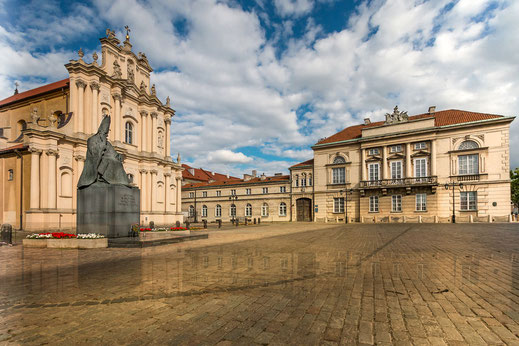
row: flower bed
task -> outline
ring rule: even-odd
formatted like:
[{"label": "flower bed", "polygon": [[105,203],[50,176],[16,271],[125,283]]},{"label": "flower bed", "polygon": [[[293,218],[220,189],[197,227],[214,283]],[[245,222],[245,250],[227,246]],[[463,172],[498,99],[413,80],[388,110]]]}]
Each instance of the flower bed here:
[{"label": "flower bed", "polygon": [[55,232],[51,233],[42,233],[29,235],[23,240],[23,244],[25,247],[48,248],[80,248],[84,249],[89,248],[104,248],[108,246],[108,240],[103,235],[91,233],[89,234],[79,234],[77,235],[60,232]]},{"label": "flower bed", "polygon": [[167,228],[161,227],[159,228],[140,228],[140,232],[158,232],[177,231],[186,231],[187,229],[188,228],[182,227],[170,227],[169,230]]}]

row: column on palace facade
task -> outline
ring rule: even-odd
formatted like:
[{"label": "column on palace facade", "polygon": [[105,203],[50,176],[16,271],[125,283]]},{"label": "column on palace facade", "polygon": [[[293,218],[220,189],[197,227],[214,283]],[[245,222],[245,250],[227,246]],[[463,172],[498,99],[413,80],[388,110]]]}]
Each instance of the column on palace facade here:
[{"label": "column on palace facade", "polygon": [[436,176],[436,159],[437,161],[436,152],[436,142],[433,138],[433,140],[431,140],[431,155],[430,170],[431,168],[430,175],[432,176]]},{"label": "column on palace facade", "polygon": [[77,87],[75,84],[75,80],[74,78],[70,78],[70,82],[69,86],[70,90],[70,109],[73,113],[72,117],[72,121],[73,131],[76,132],[78,131],[78,124],[77,103]]},{"label": "column on palace facade", "polygon": [[150,211],[152,211],[156,210],[157,192],[156,194],[157,177],[158,171],[156,170],[152,170],[150,171],[151,177],[151,182],[150,180],[151,185],[149,186],[150,190],[150,198],[149,196],[150,204]]},{"label": "column on palace facade", "polygon": [[95,81],[90,83],[90,87],[92,91],[92,112],[91,117],[92,115],[91,124],[92,128],[91,129],[91,133],[96,133],[98,128],[98,100],[99,84]]},{"label": "column on palace facade", "polygon": [[146,111],[142,111],[140,112],[141,116],[141,146],[140,150],[143,151],[147,151],[147,126],[147,118],[148,114]]},{"label": "column on palace facade", "polygon": [[168,120],[165,122],[166,130],[166,139],[165,143],[166,153],[166,157],[169,159],[171,156],[171,137],[170,139],[171,133],[171,117],[169,117],[165,120]]},{"label": "column on palace facade", "polygon": [[28,149],[31,153],[31,178],[30,182],[31,186],[30,191],[30,209],[40,209],[40,156],[43,151],[38,149],[32,148]]},{"label": "column on palace facade", "polygon": [[170,180],[171,174],[170,172],[166,172],[165,174],[164,172],[165,182],[165,194],[164,198],[165,206],[164,210],[166,213],[169,209],[170,199],[169,195],[170,187]]},{"label": "column on palace facade", "polygon": [[359,180],[363,181],[367,180],[366,177],[366,170],[365,153],[365,149],[361,148],[360,151],[360,155],[361,173],[361,179]]},{"label": "column on palace facade", "polygon": [[115,103],[115,113],[113,118],[114,132],[114,140],[116,141],[120,141],[121,139],[121,130],[120,126],[121,120],[120,118],[121,114],[121,95],[119,94],[114,94],[113,96]]},{"label": "column on palace facade", "polygon": [[80,132],[84,132],[84,89],[86,85],[82,80],[77,80],[76,83],[77,89],[78,87],[77,93],[78,97],[77,108],[77,131]]},{"label": "column on palace facade", "polygon": [[147,177],[146,179],[147,173],[146,175],[147,171],[145,169],[141,169],[139,170],[140,174],[140,187],[141,197],[140,195],[141,203],[141,211],[143,211],[147,210],[146,195],[147,189],[144,187],[146,187]]},{"label": "column on palace facade", "polygon": [[151,137],[150,142],[150,152],[155,152],[156,144],[156,134],[157,118],[158,114],[156,112],[152,112],[151,115],[151,129],[150,133]]},{"label": "column on palace facade", "polygon": [[410,143],[406,143],[406,160],[405,164],[406,170],[406,178],[411,178],[412,176],[412,171],[411,166],[412,168],[411,157],[411,145]]},{"label": "column on palace facade", "polygon": [[48,156],[48,181],[47,208],[51,209],[55,209],[56,207],[57,188],[56,181],[56,158],[59,153],[55,150],[50,149],[46,153]]},{"label": "column on palace facade", "polygon": [[387,158],[387,148],[388,147],[384,146],[382,148],[382,179],[388,179],[388,175]]}]

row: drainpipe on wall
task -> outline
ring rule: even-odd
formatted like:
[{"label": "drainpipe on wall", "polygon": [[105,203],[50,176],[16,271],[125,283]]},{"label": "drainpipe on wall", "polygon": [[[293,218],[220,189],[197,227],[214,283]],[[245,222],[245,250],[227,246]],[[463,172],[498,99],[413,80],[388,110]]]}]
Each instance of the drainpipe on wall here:
[{"label": "drainpipe on wall", "polygon": [[23,170],[24,172],[23,165],[23,157],[18,150],[14,150],[15,154],[21,159],[21,163],[20,182],[20,230],[24,229],[23,228]]},{"label": "drainpipe on wall", "polygon": [[313,217],[312,218],[312,222],[315,222],[315,187],[315,178],[316,180],[315,173],[315,169],[314,171],[315,163],[315,159],[314,157],[314,162],[312,166],[312,204],[311,209],[312,207],[312,213]]}]

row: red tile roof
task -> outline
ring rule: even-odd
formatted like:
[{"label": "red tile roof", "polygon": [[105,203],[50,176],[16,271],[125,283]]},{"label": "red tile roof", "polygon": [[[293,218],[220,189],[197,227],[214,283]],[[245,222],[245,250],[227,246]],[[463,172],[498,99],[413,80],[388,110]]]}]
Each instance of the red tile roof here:
[{"label": "red tile roof", "polygon": [[21,143],[16,145],[2,149],[0,149],[0,154],[8,153],[13,151],[17,149],[25,149],[26,147],[24,143]]},{"label": "red tile roof", "polygon": [[224,181],[218,181],[210,183],[205,182],[203,183],[192,184],[188,184],[182,187],[184,189],[188,188],[207,187],[214,187],[221,186],[223,187],[231,185],[248,184],[254,183],[275,182],[281,182],[286,181],[287,183],[290,179],[290,175],[282,175],[280,176],[273,176],[267,177],[263,180],[259,177],[253,178],[249,180],[245,181],[244,179],[236,179]]},{"label": "red tile roof", "polygon": [[[500,115],[480,113],[452,109],[450,110],[437,111],[431,114],[427,113],[411,116],[410,115],[409,120],[415,120],[429,118],[435,118],[435,127],[458,124],[504,117]],[[374,122],[370,124],[361,124],[348,127],[341,131],[316,143],[317,144],[324,144],[353,139],[360,138],[362,134],[362,129],[379,126],[384,124],[383,120],[378,122]]]},{"label": "red tile roof", "polygon": [[[200,168],[194,168],[186,164],[182,164],[182,166],[185,170],[182,173],[183,180],[184,179],[197,180],[203,182],[207,182],[210,180],[220,181],[235,180],[240,178],[231,176],[227,177],[227,175],[222,174],[218,173],[214,173]],[[194,170],[194,174],[191,174],[190,169]]]},{"label": "red tile roof", "polygon": [[28,98],[56,90],[69,86],[69,78],[62,80],[52,83],[33,89],[16,94],[9,97],[5,99],[0,101],[0,106],[2,106]]},{"label": "red tile roof", "polygon": [[313,165],[314,161],[314,159],[310,159],[310,160],[305,161],[294,165],[289,168],[297,168],[297,167]]}]

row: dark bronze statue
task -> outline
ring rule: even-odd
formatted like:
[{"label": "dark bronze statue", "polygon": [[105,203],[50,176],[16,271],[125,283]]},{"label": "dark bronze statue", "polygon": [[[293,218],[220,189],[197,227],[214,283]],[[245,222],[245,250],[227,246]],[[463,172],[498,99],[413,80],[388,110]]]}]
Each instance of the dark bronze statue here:
[{"label": "dark bronze statue", "polygon": [[131,185],[122,164],[123,158],[120,154],[116,152],[107,138],[110,127],[110,116],[106,115],[103,119],[96,134],[90,137],[87,142],[87,153],[83,171],[78,182],[79,189],[87,187],[93,184],[110,184]]}]

